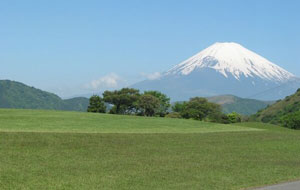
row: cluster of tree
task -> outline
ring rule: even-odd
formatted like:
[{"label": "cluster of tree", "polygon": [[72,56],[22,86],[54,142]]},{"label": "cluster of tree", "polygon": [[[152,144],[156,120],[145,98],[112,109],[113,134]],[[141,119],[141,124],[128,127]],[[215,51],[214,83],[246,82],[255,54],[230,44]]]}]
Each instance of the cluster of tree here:
[{"label": "cluster of tree", "polygon": [[[90,112],[104,113],[108,111],[109,113],[114,114],[132,114],[142,116],[155,116],[175,118],[180,118],[200,120],[222,123],[232,123],[241,122],[241,116],[235,112],[227,115],[223,113],[220,105],[214,103],[208,102],[208,100],[204,98],[199,97],[195,97],[186,102],[176,102],[172,108],[172,112],[169,114],[170,103],[170,99],[164,94],[160,92],[156,91],[145,91],[144,93],[140,93],[139,90],[130,88],[124,88],[120,90],[110,91],[105,91],[103,94],[103,99],[99,96],[95,95],[90,98],[90,103],[87,111]],[[110,105],[110,110],[107,109],[106,105]]]},{"label": "cluster of tree", "polygon": [[92,112],[105,113],[107,110],[105,104],[112,105],[108,113],[115,114],[134,114],[144,116],[159,116],[164,117],[168,112],[170,105],[170,99],[164,94],[160,92],[156,91],[146,91],[142,94],[136,89],[128,88],[124,88],[120,90],[110,91],[105,91],[103,94],[103,99],[99,96],[95,95],[90,98],[90,104],[87,111]]},{"label": "cluster of tree", "polygon": [[228,124],[229,123],[234,123],[241,122],[242,119],[240,115],[234,112],[229,114],[226,114],[222,113],[222,110],[220,105],[213,103],[207,101],[207,99],[199,97],[193,97],[195,98],[191,98],[188,102],[178,102],[174,104],[172,108],[173,112],[169,114],[168,113],[168,117],[175,118],[175,117],[180,118],[201,120]]},{"label": "cluster of tree", "polygon": [[291,113],[286,115],[281,118],[281,122],[285,128],[286,127],[292,129],[300,129],[300,111],[296,111],[298,112]]}]

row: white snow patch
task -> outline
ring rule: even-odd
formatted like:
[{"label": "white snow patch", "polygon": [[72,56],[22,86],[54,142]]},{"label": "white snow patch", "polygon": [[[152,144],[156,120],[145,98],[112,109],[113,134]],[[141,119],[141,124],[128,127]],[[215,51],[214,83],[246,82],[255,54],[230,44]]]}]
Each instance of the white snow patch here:
[{"label": "white snow patch", "polygon": [[230,74],[235,78],[239,80],[241,76],[248,77],[257,77],[261,78],[265,80],[273,80],[282,82],[290,79],[294,77],[294,75],[285,70],[271,62],[259,55],[245,48],[239,44],[230,42],[231,43],[216,43],[197,54],[177,65],[165,73],[163,75],[188,75],[196,69],[210,68],[215,70],[220,73],[226,77]]}]

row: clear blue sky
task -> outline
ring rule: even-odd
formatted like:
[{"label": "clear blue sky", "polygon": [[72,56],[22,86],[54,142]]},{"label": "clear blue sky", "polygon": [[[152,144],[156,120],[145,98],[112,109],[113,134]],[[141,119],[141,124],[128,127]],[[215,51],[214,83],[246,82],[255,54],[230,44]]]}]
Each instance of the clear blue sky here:
[{"label": "clear blue sky", "polygon": [[8,79],[15,80],[46,90],[56,93],[64,97],[128,85],[145,78],[156,72],[162,72],[191,56],[215,42],[237,42],[300,77],[300,1],[294,0],[226,0],[220,1],[209,0],[205,1],[195,0],[125,0],[114,1],[64,0],[25,0],[1,0],[0,5],[0,79]]}]

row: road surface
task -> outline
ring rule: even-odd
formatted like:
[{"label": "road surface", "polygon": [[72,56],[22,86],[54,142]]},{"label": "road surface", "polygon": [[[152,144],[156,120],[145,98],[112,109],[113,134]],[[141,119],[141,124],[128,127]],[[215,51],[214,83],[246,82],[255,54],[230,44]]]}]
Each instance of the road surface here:
[{"label": "road surface", "polygon": [[295,181],[297,182],[292,182],[279,184],[270,186],[263,187],[255,189],[256,190],[300,190],[300,181]]}]

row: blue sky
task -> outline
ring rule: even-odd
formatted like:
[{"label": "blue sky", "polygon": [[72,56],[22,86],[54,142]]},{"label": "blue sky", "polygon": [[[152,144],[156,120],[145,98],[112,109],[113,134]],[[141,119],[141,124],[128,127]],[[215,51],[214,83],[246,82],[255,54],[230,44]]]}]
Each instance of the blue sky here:
[{"label": "blue sky", "polygon": [[257,53],[296,75],[300,76],[300,1],[294,0],[242,0],[205,1],[181,0],[159,0],[95,1],[57,0],[32,1],[0,0],[0,79],[7,79],[16,80],[41,89],[50,91],[64,97],[88,93],[125,86],[146,78],[155,76],[159,72],[166,70],[198,52],[216,42],[236,42]]}]

